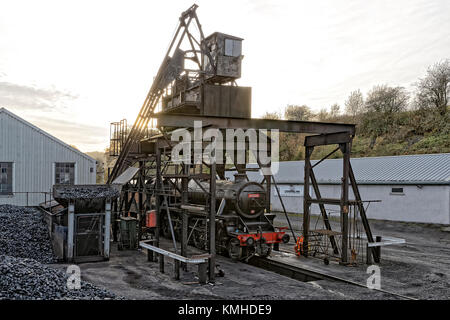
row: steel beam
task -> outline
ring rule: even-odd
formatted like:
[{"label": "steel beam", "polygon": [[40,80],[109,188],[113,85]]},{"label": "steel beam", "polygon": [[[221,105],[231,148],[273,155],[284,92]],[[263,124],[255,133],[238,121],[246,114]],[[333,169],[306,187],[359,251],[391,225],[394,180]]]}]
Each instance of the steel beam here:
[{"label": "steel beam", "polygon": [[222,129],[266,129],[270,130],[277,129],[281,132],[304,133],[315,133],[320,134],[344,132],[355,135],[355,124],[332,123],[303,121],[280,120],[264,119],[241,118],[206,116],[183,114],[171,114],[157,113],[152,116],[158,119],[158,126],[167,127],[177,127],[194,128],[194,121],[202,121],[202,127],[210,126]]},{"label": "steel beam", "polygon": [[348,132],[338,132],[334,133],[330,133],[311,136],[309,136],[305,137],[305,141],[304,145],[308,147],[335,144],[347,143],[351,142],[352,138],[351,134]]}]

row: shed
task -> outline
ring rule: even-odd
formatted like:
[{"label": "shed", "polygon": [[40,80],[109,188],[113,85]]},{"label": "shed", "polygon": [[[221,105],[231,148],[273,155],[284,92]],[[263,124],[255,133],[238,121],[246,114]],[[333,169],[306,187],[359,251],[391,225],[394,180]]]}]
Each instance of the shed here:
[{"label": "shed", "polygon": [[26,205],[33,206],[50,199],[49,198],[54,184],[96,184],[96,160],[42,130],[4,108],[0,108],[0,204]]},{"label": "shed", "polygon": [[[442,154],[427,154],[377,157],[351,158],[351,163],[359,188],[363,200],[381,200],[381,202],[370,203],[367,213],[369,218],[373,219],[442,224],[450,224],[450,153]],[[274,175],[287,211],[297,213],[303,213],[303,195],[304,161],[288,161],[276,163],[278,170]],[[340,198],[340,180],[342,173],[342,159],[330,159],[324,161],[314,168],[315,175],[321,190],[322,197],[331,198]],[[274,187],[272,187],[271,199],[273,210],[281,212],[282,208]],[[262,181],[262,175],[258,172],[248,172],[250,180]],[[318,205],[312,205],[312,213],[319,214]],[[350,198],[354,200],[354,195],[350,191]],[[314,196],[314,192],[311,187],[310,194]],[[339,208],[329,207],[337,212]],[[318,161],[312,161],[313,165]]]}]

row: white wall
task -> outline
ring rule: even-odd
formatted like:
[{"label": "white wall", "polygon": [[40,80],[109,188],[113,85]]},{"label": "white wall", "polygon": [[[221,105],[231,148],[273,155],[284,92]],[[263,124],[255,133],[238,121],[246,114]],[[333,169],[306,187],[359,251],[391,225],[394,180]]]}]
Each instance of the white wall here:
[{"label": "white wall", "polygon": [[[45,133],[41,130],[23,121],[19,120],[5,112],[0,112],[0,162],[14,162],[13,179],[13,192],[50,192],[54,182],[54,162],[76,162],[76,172],[75,180],[77,184],[95,184],[96,168],[95,160],[87,156]],[[12,196],[0,196],[0,204],[26,205],[26,194],[16,194]],[[28,205],[37,205],[45,199],[43,194],[30,194],[28,200]],[[93,168],[93,173],[90,172],[90,168]]]},{"label": "white wall", "polygon": [[[414,185],[359,185],[359,189],[363,200],[382,200],[382,202],[371,203],[367,211],[368,218],[374,219],[427,223],[446,224],[450,224],[450,185],[424,185],[420,188]],[[287,211],[299,213],[303,213],[303,196],[299,197],[283,197],[283,201]],[[339,185],[320,185],[320,189],[322,197],[331,198],[340,198],[341,189]],[[272,209],[281,212],[282,208],[274,187],[272,193]],[[404,191],[404,195],[397,195],[391,194],[392,187],[402,187]],[[320,214],[318,204],[311,205],[311,213]],[[327,206],[327,209],[339,211],[339,206]],[[350,190],[350,199],[354,198],[353,192]]]}]

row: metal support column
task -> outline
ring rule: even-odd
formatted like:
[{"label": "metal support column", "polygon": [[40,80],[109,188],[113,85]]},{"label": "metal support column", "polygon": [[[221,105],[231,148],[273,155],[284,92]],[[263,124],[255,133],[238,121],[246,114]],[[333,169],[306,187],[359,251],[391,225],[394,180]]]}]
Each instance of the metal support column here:
[{"label": "metal support column", "polygon": [[109,199],[106,199],[105,207],[104,226],[104,257],[109,260],[110,252],[110,236],[111,216],[111,199],[107,198]]},{"label": "metal support column", "polygon": [[309,229],[310,227],[310,195],[309,191],[310,185],[310,180],[311,164],[310,160],[314,147],[310,147],[306,146],[305,149],[305,154],[304,177],[304,196],[303,231],[303,255],[308,258]]},{"label": "metal support column", "polygon": [[68,211],[68,221],[67,242],[67,259],[70,263],[73,260],[74,256],[74,232],[75,219],[74,208],[74,204],[73,200],[69,200]]},{"label": "metal support column", "polygon": [[[189,229],[188,220],[188,216],[187,212],[183,211],[182,214],[182,223],[181,246],[181,255],[187,258],[188,236],[188,227]],[[181,202],[183,205],[187,203],[188,199],[188,180],[187,176],[189,173],[189,166],[183,163],[182,166],[182,173],[183,177],[181,181],[182,197]],[[187,264],[182,262],[181,266],[183,270],[187,271]]]},{"label": "metal support column", "polygon": [[[368,241],[370,243],[374,242],[374,238],[373,237],[368,219],[363,205],[361,196],[359,192],[359,191],[351,164],[350,163],[349,171],[349,175],[350,181],[354,195],[355,195],[355,199],[357,202],[358,208],[362,223],[364,227]],[[372,254],[375,261],[375,262],[379,262],[379,256],[377,251],[375,250],[369,250]]]},{"label": "metal support column", "polygon": [[143,161],[139,161],[139,176],[137,185],[138,195],[138,209],[137,207],[138,213],[137,215],[138,221],[137,220],[138,226],[138,241],[141,241],[142,235],[142,222],[144,221],[143,217],[145,217],[144,206],[143,196],[145,181],[144,177],[145,171],[145,162]]},{"label": "metal support column", "polygon": [[[210,173],[210,196],[209,219],[209,252],[210,256],[209,261],[209,281],[214,283],[215,279],[215,256],[216,252],[215,235],[215,224],[216,202],[216,165],[215,152],[213,151],[214,155],[211,160]],[[212,139],[214,144],[214,137],[213,139]]]},{"label": "metal support column", "polygon": [[344,144],[340,144],[341,151],[343,152],[343,175],[342,180],[341,203],[340,205],[341,209],[341,230],[342,234],[341,257],[341,264],[348,264],[348,242],[349,222],[348,218],[349,210],[348,202],[349,198],[349,182],[350,160],[350,146],[349,142]]},{"label": "metal support column", "polygon": [[113,243],[118,241],[118,224],[117,220],[118,218],[118,202],[120,198],[119,199],[115,199],[113,202],[112,222]]},{"label": "metal support column", "polygon": [[[162,183],[161,170],[161,150],[157,144],[156,149],[156,180],[155,201],[156,210],[155,211],[156,215],[155,242],[155,247],[159,247],[161,225],[162,221],[161,216],[161,197],[160,195]],[[164,257],[162,254],[158,254],[158,257],[160,266],[160,270],[163,274],[164,270]]]},{"label": "metal support column", "polygon": [[[314,172],[311,167],[310,175],[311,181],[314,191],[316,198],[316,199],[320,200],[322,199],[320,191]],[[327,230],[332,231],[332,228],[326,211],[325,206],[323,203],[319,203],[319,206],[325,226]],[[335,254],[339,253],[335,237],[331,234],[329,237],[332,248]]]}]

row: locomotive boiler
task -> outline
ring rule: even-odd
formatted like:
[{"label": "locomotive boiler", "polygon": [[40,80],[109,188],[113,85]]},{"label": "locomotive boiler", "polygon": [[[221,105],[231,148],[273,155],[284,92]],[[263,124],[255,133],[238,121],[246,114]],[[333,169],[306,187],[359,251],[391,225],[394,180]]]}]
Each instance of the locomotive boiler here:
[{"label": "locomotive boiler", "polygon": [[[284,228],[277,228],[272,224],[276,214],[266,212],[267,192],[262,184],[247,180],[245,175],[236,174],[234,181],[226,180],[216,180],[216,249],[218,253],[228,256],[236,260],[241,260],[249,258],[254,255],[267,256],[271,253],[273,245],[282,242],[286,243],[290,240]],[[206,249],[207,241],[206,237],[207,219],[203,212],[195,210],[195,205],[203,205],[209,202],[209,194],[204,190],[209,190],[209,181],[197,181],[191,180],[188,185],[188,204],[183,208],[189,211],[189,232],[190,236],[189,243],[200,249]],[[181,219],[179,210],[173,210],[171,214],[176,236],[180,237],[181,225]],[[162,232],[167,238],[171,236],[168,218],[163,218]]]}]

